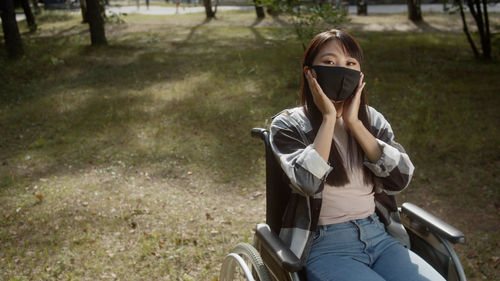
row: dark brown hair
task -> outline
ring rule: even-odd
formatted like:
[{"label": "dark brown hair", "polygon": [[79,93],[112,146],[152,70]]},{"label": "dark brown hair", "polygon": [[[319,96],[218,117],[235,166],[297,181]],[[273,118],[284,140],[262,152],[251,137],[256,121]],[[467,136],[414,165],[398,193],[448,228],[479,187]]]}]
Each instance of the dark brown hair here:
[{"label": "dark brown hair", "polygon": [[[361,48],[357,41],[349,34],[336,29],[332,29],[318,34],[312,39],[305,52],[303,59],[303,66],[311,67],[314,59],[318,54],[321,48],[327,43],[333,40],[339,43],[345,53],[354,58],[362,65],[363,57],[363,53]],[[313,129],[314,136],[316,135],[322,122],[322,114],[315,104],[304,73],[302,73],[300,92],[300,97],[301,103],[307,116],[311,122]],[[341,186],[349,183],[349,178],[346,169],[346,167],[334,142],[332,142],[332,146],[330,150],[329,162],[333,164],[334,169],[329,175],[326,180],[327,183],[334,186]],[[370,129],[368,114],[366,106],[366,94],[364,88],[361,96],[361,100],[358,117],[369,131]],[[359,154],[357,156],[362,163],[365,155],[360,146],[348,130],[349,140],[349,151],[351,151],[352,145],[357,145]],[[371,179],[371,174],[368,169],[364,166],[364,179],[366,183]],[[351,157],[352,161],[356,158]]]}]

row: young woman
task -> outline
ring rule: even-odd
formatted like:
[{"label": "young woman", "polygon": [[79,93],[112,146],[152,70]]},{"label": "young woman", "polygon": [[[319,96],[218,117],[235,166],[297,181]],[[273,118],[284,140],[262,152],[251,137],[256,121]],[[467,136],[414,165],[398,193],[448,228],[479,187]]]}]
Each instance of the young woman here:
[{"label": "young woman", "polygon": [[[365,103],[364,76],[361,72],[363,53],[357,41],[347,33],[337,30],[331,30],[319,34],[311,41],[304,55],[302,81],[300,90],[301,106],[283,111],[274,118],[270,128],[272,149],[291,183],[292,191],[284,217],[280,237],[301,260],[305,265],[308,281],[325,280],[373,281],[384,280],[444,280],[439,273],[418,256],[406,248],[386,232],[384,223],[390,224],[390,213],[398,210],[393,196],[409,184],[414,167],[401,145],[396,142],[390,125],[380,113]],[[376,204],[381,211],[380,218],[375,212]]]}]

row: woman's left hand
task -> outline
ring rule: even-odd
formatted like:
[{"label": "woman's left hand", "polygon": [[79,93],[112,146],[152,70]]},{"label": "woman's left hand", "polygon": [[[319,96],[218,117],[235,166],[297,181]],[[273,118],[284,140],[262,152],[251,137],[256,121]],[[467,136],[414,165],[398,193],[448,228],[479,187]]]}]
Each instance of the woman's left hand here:
[{"label": "woman's left hand", "polygon": [[365,74],[361,73],[359,82],[355,95],[346,101],[344,105],[343,112],[343,117],[344,121],[351,130],[351,126],[355,124],[359,121],[358,114],[360,105],[360,101],[362,92],[363,89],[366,84],[367,83],[363,81],[364,77],[364,75]]}]

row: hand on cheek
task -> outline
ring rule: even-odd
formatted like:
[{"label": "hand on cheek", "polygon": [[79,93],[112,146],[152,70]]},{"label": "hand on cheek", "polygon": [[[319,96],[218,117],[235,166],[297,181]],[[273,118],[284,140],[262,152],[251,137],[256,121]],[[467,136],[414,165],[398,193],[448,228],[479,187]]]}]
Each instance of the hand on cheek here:
[{"label": "hand on cheek", "polygon": [[362,91],[364,87],[366,84],[363,80],[364,76],[365,75],[361,74],[361,78],[358,85],[357,91],[356,91],[355,95],[348,99],[345,103],[344,114],[343,113],[344,119],[344,120],[348,126],[349,126],[359,121],[358,116],[359,109],[360,105]]}]

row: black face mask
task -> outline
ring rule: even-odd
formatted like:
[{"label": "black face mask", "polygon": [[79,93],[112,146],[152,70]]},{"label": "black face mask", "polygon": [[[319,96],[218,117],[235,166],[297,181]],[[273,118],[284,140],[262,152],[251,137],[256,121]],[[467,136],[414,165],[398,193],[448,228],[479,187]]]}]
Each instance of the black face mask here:
[{"label": "black face mask", "polygon": [[323,91],[329,99],[336,101],[344,101],[355,93],[355,91],[359,83],[360,77],[360,71],[355,70],[343,67],[314,65],[311,67],[315,70],[318,83]]}]

